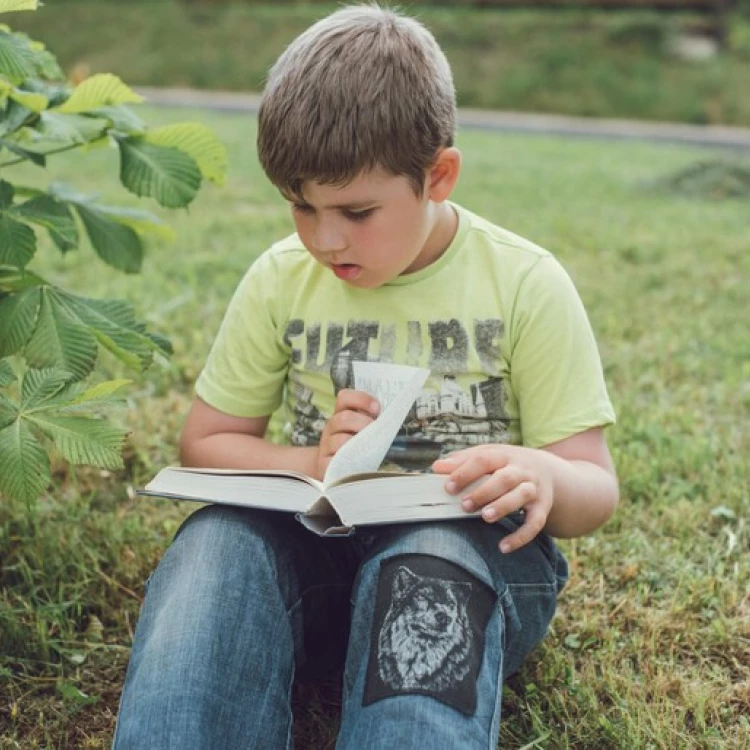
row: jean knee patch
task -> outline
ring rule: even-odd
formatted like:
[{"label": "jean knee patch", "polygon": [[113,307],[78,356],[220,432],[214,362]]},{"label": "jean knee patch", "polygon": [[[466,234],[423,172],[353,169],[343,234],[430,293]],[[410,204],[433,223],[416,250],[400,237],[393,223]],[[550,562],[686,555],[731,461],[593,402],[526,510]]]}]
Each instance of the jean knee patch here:
[{"label": "jean knee patch", "polygon": [[485,631],[495,605],[496,594],[488,585],[462,567],[438,557],[420,554],[405,554],[383,560],[380,569],[363,703],[368,705],[384,698],[402,695],[422,695],[432,697],[467,715],[475,713],[477,700],[477,680],[484,656]]}]

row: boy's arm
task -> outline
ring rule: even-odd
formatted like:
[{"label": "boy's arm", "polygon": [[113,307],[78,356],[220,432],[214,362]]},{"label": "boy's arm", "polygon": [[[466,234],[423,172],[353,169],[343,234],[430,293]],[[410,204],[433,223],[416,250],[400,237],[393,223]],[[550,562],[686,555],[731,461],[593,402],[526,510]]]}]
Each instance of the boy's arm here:
[{"label": "boy's arm", "polygon": [[345,442],[377,417],[378,406],[369,395],[359,391],[341,390],[337,397],[334,415],[327,422],[321,436],[319,445],[307,447],[278,445],[268,442],[264,437],[270,416],[246,418],[223,413],[196,396],[188,414],[180,439],[180,459],[184,466],[219,468],[289,470],[300,472],[321,480],[332,457]]},{"label": "boy's arm", "polygon": [[519,509],[525,510],[525,521],[519,530],[503,540],[502,552],[510,552],[529,542],[542,530],[559,537],[581,536],[595,530],[610,518],[619,500],[619,490],[615,471],[602,428],[594,428],[541,448],[506,445],[485,445],[458,451],[434,464],[435,472],[448,474],[446,487],[449,492],[458,493],[469,484],[483,476],[488,478],[461,499],[466,511],[481,508],[484,519],[493,522]]},{"label": "boy's arm", "polygon": [[281,446],[273,444],[263,439],[270,416],[247,418],[230,415],[218,410],[196,396],[187,416],[180,438],[180,459],[183,466],[217,468],[290,470],[313,475],[318,446],[304,447]]},{"label": "boy's arm", "polygon": [[553,503],[543,529],[555,537],[570,538],[584,535],[602,526],[613,514],[619,502],[619,487],[616,472],[602,428],[594,428],[540,449],[537,455],[540,462],[548,463],[553,483]]}]

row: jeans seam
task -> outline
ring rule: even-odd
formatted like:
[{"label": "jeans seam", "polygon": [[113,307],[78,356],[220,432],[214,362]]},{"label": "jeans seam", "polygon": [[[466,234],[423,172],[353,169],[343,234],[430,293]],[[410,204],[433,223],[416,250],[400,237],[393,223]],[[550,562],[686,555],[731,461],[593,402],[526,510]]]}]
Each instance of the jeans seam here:
[{"label": "jeans seam", "polygon": [[291,710],[292,702],[292,695],[296,668],[293,662],[292,666],[290,679],[287,693],[290,710],[291,719],[288,723],[287,733],[286,750],[293,750],[293,730],[294,724],[293,715]]},{"label": "jeans seam", "polygon": [[[496,605],[498,612],[499,624],[501,627],[501,642],[499,645],[499,651],[498,672],[496,676],[496,683],[499,696],[496,700],[489,728],[488,739],[488,750],[496,750],[497,746],[497,735],[499,731],[499,713],[502,709],[503,673],[506,637],[505,616],[501,601],[501,597],[499,594],[496,601]],[[495,732],[496,723],[498,732]]]},{"label": "jeans seam", "polygon": [[287,614],[292,614],[302,602],[305,596],[311,592],[323,589],[328,589],[333,588],[344,589],[348,588],[348,585],[344,583],[326,583],[324,584],[317,584],[313,586],[310,586],[300,593],[296,601],[286,610]]},{"label": "jeans seam", "polygon": [[526,593],[543,592],[550,590],[556,590],[556,583],[552,582],[548,583],[511,583],[507,584],[508,588],[513,592],[517,592],[522,595]]}]

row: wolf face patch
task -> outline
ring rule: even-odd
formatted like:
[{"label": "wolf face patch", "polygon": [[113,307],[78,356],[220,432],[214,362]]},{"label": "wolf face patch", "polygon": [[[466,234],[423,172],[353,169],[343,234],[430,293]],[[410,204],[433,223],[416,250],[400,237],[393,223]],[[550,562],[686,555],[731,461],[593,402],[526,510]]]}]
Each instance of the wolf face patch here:
[{"label": "wolf face patch", "polygon": [[407,554],[385,560],[381,565],[363,703],[367,705],[384,698],[404,694],[418,694],[430,696],[468,715],[476,710],[476,685],[484,651],[485,630],[497,596],[488,586],[463,568],[437,557],[418,554]]}]

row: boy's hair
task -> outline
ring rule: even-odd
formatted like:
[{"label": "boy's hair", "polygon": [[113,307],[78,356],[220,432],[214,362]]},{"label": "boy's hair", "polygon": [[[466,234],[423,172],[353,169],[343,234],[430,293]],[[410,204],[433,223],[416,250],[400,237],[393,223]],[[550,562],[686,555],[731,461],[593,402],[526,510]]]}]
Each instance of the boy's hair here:
[{"label": "boy's hair", "polygon": [[415,20],[376,5],[356,5],[343,8],[311,26],[291,43],[270,71],[259,109],[258,154],[268,178],[288,197],[301,197],[302,184],[308,180],[323,184],[344,185],[359,174],[378,167],[394,175],[407,176],[418,195],[422,194],[426,170],[433,164],[440,149],[452,145],[455,132],[455,93],[449,64],[431,33]]}]

